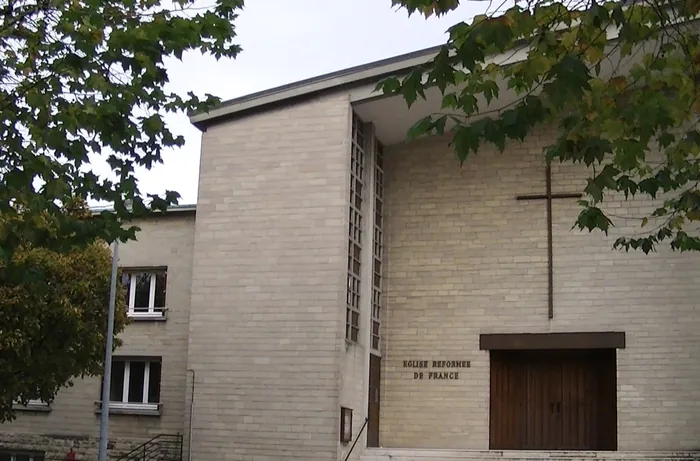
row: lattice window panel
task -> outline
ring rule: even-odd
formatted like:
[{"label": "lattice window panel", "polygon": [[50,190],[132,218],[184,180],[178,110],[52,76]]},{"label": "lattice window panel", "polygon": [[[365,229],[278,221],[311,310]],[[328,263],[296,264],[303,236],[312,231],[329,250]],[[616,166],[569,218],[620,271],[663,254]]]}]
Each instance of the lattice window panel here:
[{"label": "lattice window panel", "polygon": [[374,194],[375,206],[375,210],[373,230],[373,288],[372,311],[372,336],[371,345],[372,349],[379,350],[380,346],[380,329],[381,323],[380,316],[381,312],[382,278],[383,238],[384,185],[384,175],[383,162],[384,158],[383,146],[376,140],[375,145],[375,189]]},{"label": "lattice window panel", "polygon": [[359,331],[361,275],[362,231],[362,207],[364,187],[365,149],[364,151],[365,136],[362,121],[353,113],[352,126],[352,142],[350,172],[349,223],[348,267],[347,284],[346,333],[346,339],[354,342],[358,341]]}]

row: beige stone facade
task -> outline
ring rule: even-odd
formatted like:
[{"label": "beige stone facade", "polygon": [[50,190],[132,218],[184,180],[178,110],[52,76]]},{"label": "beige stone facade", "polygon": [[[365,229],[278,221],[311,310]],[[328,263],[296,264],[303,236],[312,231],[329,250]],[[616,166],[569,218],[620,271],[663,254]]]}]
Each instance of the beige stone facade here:
[{"label": "beige stone facade", "polygon": [[[117,456],[159,434],[182,434],[188,414],[186,406],[186,393],[189,389],[187,366],[187,348],[193,244],[194,240],[194,212],[171,212],[168,216],[135,223],[142,229],[136,240],[119,246],[119,263],[122,268],[136,268],[167,267],[166,321],[133,320],[120,336],[124,344],[114,352],[114,357],[159,357],[162,361],[162,379],[160,385],[160,412],[156,415],[120,414],[111,415],[109,424],[111,456]],[[97,459],[99,424],[100,378],[77,379],[72,387],[62,389],[48,409],[39,407],[31,411],[18,411],[16,421],[0,425],[0,450],[10,452],[43,451],[46,459],[63,460],[72,445],[79,459]]]},{"label": "beige stone facade", "polygon": [[[700,286],[695,282],[700,276],[697,255],[673,253],[661,247],[655,254],[627,253],[611,250],[616,237],[639,231],[639,217],[649,212],[649,204],[612,198],[606,201],[617,227],[608,235],[570,230],[580,209],[574,198],[553,200],[554,249],[554,319],[547,319],[547,266],[545,200],[517,201],[516,195],[544,193],[545,171],[541,147],[548,134],[543,130],[522,144],[511,143],[502,155],[486,148],[460,168],[445,139],[433,138],[391,148],[387,155],[387,286],[381,424],[381,444],[386,447],[422,448],[489,449],[489,352],[478,349],[480,333],[625,331],[628,345],[617,353],[618,413],[618,445],[620,450],[697,450],[697,430],[700,424],[700,405],[694,383],[700,378],[700,369],[695,358],[700,352],[695,334],[700,326]],[[403,368],[403,360],[470,360],[471,367],[460,371],[458,380],[413,380],[413,369]],[[580,169],[553,165],[553,191],[557,193],[582,191],[586,177]]]},{"label": "beige stone facade", "polygon": [[[484,334],[623,332],[626,344],[615,346],[615,453],[595,455],[609,459],[692,458],[700,423],[698,343],[700,270],[695,254],[674,254],[664,249],[650,255],[612,251],[615,237],[637,231],[638,217],[649,211],[651,203],[606,198],[618,226],[607,236],[570,230],[579,210],[576,199],[553,199],[553,316],[549,316],[546,201],[517,199],[517,195],[544,194],[545,172],[541,150],[553,133],[542,129],[522,143],[511,143],[502,155],[486,147],[461,167],[443,137],[404,142],[405,122],[430,108],[421,102],[408,117],[395,102],[368,97],[367,81],[389,71],[360,69],[356,82],[335,75],[224,105],[208,120],[193,118],[203,131],[197,210],[176,212],[142,223],[138,241],[121,246],[122,267],[167,269],[167,320],[142,319],[126,328],[118,355],[161,357],[162,369],[158,413],[113,415],[110,425],[114,456],[157,434],[183,434],[183,460],[196,461],[344,460],[349,453],[352,461],[526,458],[578,459],[584,454],[490,450],[491,353],[479,343]],[[84,459],[95,459],[99,382],[93,378],[60,393],[50,412],[23,412],[17,421],[0,427],[0,450],[37,448],[58,459],[72,443]],[[578,167],[552,166],[553,193],[581,192],[587,173]],[[353,411],[350,440],[343,440],[341,409]],[[381,356],[380,379],[369,371]],[[149,391],[143,390],[144,408],[152,408]],[[460,365],[437,370],[433,361]],[[427,363],[426,369],[405,366],[410,361]],[[384,154],[380,169],[377,158],[383,142]],[[372,332],[381,323],[379,344]],[[446,373],[435,380],[428,373]]]},{"label": "beige stone facade", "polygon": [[211,127],[204,134],[196,226],[189,347],[189,363],[196,373],[196,384],[192,452],[193,459],[217,459],[270,461],[282,459],[336,459],[337,447],[340,362],[345,353],[341,327],[345,294],[346,236],[350,111],[348,97],[342,95],[315,99],[306,103],[281,107],[227,124]]}]

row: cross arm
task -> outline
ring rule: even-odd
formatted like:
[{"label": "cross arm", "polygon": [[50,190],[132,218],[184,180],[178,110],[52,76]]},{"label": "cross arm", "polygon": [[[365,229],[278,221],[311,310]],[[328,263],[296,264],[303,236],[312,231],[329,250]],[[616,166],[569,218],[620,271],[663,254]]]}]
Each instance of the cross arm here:
[{"label": "cross arm", "polygon": [[548,198],[548,194],[523,195],[516,196],[516,200],[524,201],[527,200],[545,200],[549,198],[554,199],[568,199],[581,198],[583,194],[579,193],[561,193],[557,194],[551,194]]}]

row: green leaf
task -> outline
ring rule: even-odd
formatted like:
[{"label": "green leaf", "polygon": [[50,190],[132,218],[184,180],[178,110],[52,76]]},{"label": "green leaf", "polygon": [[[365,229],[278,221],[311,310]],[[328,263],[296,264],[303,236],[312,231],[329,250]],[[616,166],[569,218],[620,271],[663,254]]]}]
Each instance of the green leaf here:
[{"label": "green leaf", "polygon": [[436,132],[436,134],[441,135],[443,135],[445,131],[445,127],[447,119],[447,115],[443,115],[435,120],[434,123],[434,128]]},{"label": "green leaf", "polygon": [[427,134],[431,132],[435,125],[433,121],[431,115],[422,119],[415,124],[409,129],[408,136],[409,139],[414,139]]},{"label": "green leaf", "polygon": [[455,93],[451,93],[444,95],[442,100],[441,107],[444,108],[456,108],[458,104],[457,99],[457,97]]},{"label": "green leaf", "polygon": [[381,92],[387,95],[391,95],[396,94],[400,91],[401,85],[397,77],[389,77],[378,82],[374,90],[376,92],[382,91]]},{"label": "green leaf", "polygon": [[586,187],[584,191],[593,198],[595,204],[596,203],[602,201],[603,197],[603,190],[594,179],[589,179]]},{"label": "green leaf", "polygon": [[423,74],[420,68],[416,68],[409,73],[403,80],[401,84],[401,93],[410,108],[415,101],[419,95],[424,96],[422,85],[422,78]]}]

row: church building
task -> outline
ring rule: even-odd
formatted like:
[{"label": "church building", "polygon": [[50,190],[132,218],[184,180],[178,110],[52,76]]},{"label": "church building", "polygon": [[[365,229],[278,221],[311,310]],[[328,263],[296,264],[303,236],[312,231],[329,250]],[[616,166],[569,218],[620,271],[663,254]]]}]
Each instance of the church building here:
[{"label": "church building", "polygon": [[[416,461],[506,459],[690,460],[700,458],[700,263],[696,253],[675,253],[662,246],[653,254],[612,250],[615,238],[639,232],[639,221],[654,205],[641,199],[605,198],[616,225],[608,235],[572,230],[588,173],[579,166],[555,164],[547,168],[542,148],[552,139],[553,130],[543,125],[523,142],[510,142],[502,154],[487,145],[461,166],[446,135],[407,141],[406,132],[415,121],[441,108],[437,89],[408,109],[402,97],[386,97],[374,91],[378,81],[431,59],[438,49],[428,49],[238,98],[190,119],[203,132],[197,207],[176,208],[145,223],[137,241],[128,243],[120,266],[149,273],[148,310],[134,308],[133,317],[143,317],[125,330],[120,383],[158,372],[159,396],[142,380],[117,395],[110,438],[141,443],[168,434],[183,438],[179,453],[163,459],[195,461]],[[90,391],[58,393],[52,412],[21,414],[16,422],[0,425],[0,451],[24,453],[38,437],[70,438],[86,434],[85,453],[91,453],[97,425],[93,402],[100,398],[95,380]],[[10,454],[1,460],[30,461]]]}]

